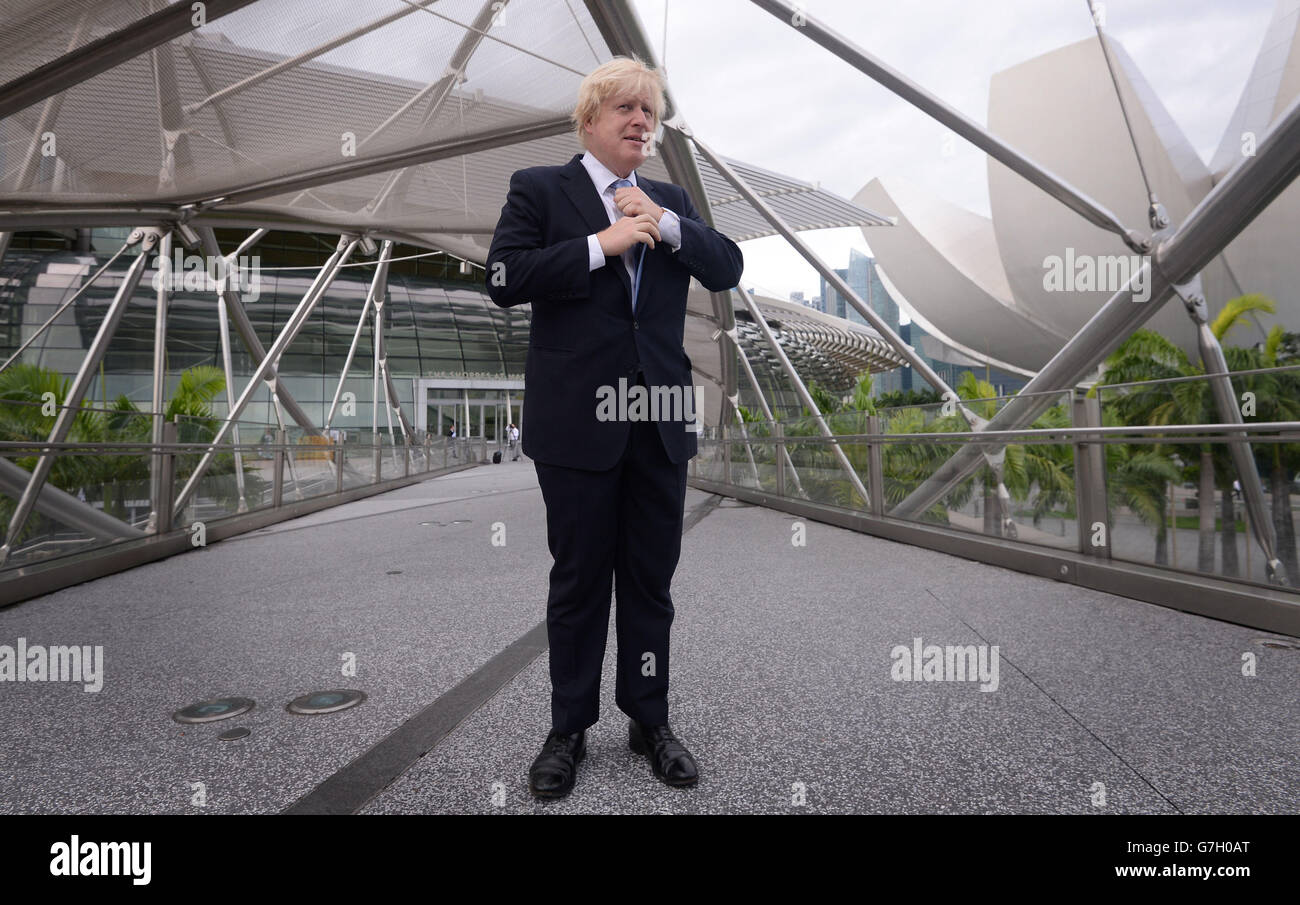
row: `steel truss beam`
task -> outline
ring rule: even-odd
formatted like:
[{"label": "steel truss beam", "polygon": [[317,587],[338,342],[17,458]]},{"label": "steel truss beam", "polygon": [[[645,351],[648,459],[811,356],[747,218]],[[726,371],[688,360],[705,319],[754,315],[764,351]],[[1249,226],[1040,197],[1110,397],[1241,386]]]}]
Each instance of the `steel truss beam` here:
[{"label": "steel truss beam", "polygon": [[267,378],[272,367],[299,332],[338,272],[339,268],[351,255],[361,240],[357,236],[340,238],[336,251],[325,263],[322,268],[231,409],[195,470],[177,496],[174,504],[173,519],[178,521],[201,479],[214,460],[220,446],[233,424],[239,417],[258,388],[259,382]]},{"label": "steel truss beam", "polygon": [[845,472],[854,488],[859,492],[864,506],[868,506],[871,498],[840,445],[834,441],[834,436],[821,413],[819,408],[768,325],[751,294],[742,285],[737,288],[752,317],[775,354],[783,369],[803,402],[815,419],[823,436],[832,439],[831,447],[839,465]]},{"label": "steel truss beam", "polygon": [[[371,288],[366,296],[340,376],[324,425],[326,432],[331,428],[357,348],[361,334],[367,321],[371,308],[374,303],[375,289],[375,284],[373,280]],[[378,267],[374,276],[378,277]]]},{"label": "steel truss beam", "polygon": [[[228,411],[233,405],[235,388],[231,349],[229,320],[224,286],[217,289],[217,306],[222,364],[226,384],[225,394]],[[240,435],[237,422],[232,429],[232,435],[235,448],[234,452],[235,470],[239,500],[237,512],[247,512],[247,504]],[[228,260],[234,260],[249,243],[245,242]],[[266,382],[271,386],[273,399],[276,395],[274,384],[278,382],[278,377]],[[222,274],[229,273],[228,266]]]},{"label": "steel truss beam", "polygon": [[1129,247],[1141,255],[1151,251],[1151,239],[1140,232],[1126,228],[1113,213],[1099,203],[1007,144],[966,116],[866,51],[846,39],[803,10],[784,0],[750,0],[757,6],[779,19],[944,125],[1094,224],[1121,237]]},{"label": "steel truss beam", "polygon": [[[567,115],[520,125],[500,126],[467,135],[427,142],[415,147],[317,167],[303,171],[248,183],[215,198],[200,201],[198,208],[205,210],[220,206],[237,205],[287,193],[445,159],[452,158],[566,133],[573,128]],[[200,199],[174,197],[161,199],[162,203],[193,203]]]},{"label": "steel truss beam", "polygon": [[[13,191],[22,191],[30,184],[38,170],[41,159],[42,136],[51,130],[60,113],[65,95],[61,92],[46,99],[40,115],[33,129],[26,154],[10,182]],[[76,27],[70,35],[66,53],[71,53],[81,44],[89,23],[90,13],[89,8],[80,17]]]},{"label": "steel truss beam", "polygon": [[[753,370],[738,336],[738,327],[722,333],[729,339],[738,357],[742,368],[754,390],[765,418],[769,424],[775,424],[776,420]],[[793,480],[799,494],[806,496],[799,478],[798,473],[790,456],[786,444],[778,440],[779,452],[784,458],[786,467]]]},{"label": "steel truss beam", "polygon": [[[145,536],[144,532],[90,505],[52,485],[47,483],[41,488],[34,505],[35,511],[92,536],[111,539],[120,538],[137,538]],[[31,473],[16,464],[6,457],[0,456],[0,493],[19,499],[31,478]]]},{"label": "steel truss beam", "polygon": [[[266,356],[266,352],[244,308],[238,291],[228,283],[219,293],[230,319],[255,365],[260,365]],[[295,422],[311,435],[320,432],[302,407],[295,400],[278,376],[274,362],[268,377],[273,400],[284,408]],[[235,260],[264,237],[269,230],[260,227],[251,234],[228,256],[222,255],[212,227],[200,226],[197,230],[204,253],[213,258],[224,258],[228,262]],[[233,384],[227,389],[233,392]]]},{"label": "steel truss beam", "polygon": [[[1256,156],[1244,158],[1205,196],[1176,230],[1159,244],[1155,253],[1127,285],[1108,300],[1082,328],[988,424],[990,430],[1021,428],[1029,424],[1053,403],[1049,392],[1074,386],[1177,292],[1194,294],[1190,282],[1300,174],[1300,98],[1289,107],[1258,145]],[[909,518],[941,499],[979,464],[979,453],[965,446],[889,513],[898,517]],[[1144,303],[1134,301],[1136,289],[1150,290],[1150,300]],[[1269,524],[1269,520],[1252,517],[1252,522]]]},{"label": "steel truss beam", "polygon": [[[675,128],[692,141],[697,149],[715,168],[805,260],[852,305],[911,366],[946,399],[954,402],[969,426],[978,431],[984,421],[958,399],[957,395],[927,363],[868,305],[857,294],[838,273],[819,257],[777,213],[743,179],[735,170],[685,127],[680,125]],[[985,452],[986,462],[995,475],[999,504],[1002,509],[1000,521],[1004,533],[1013,533],[1015,529],[1009,506],[1010,497],[1004,483],[1004,457],[1000,451]],[[755,317],[761,317],[755,308]]]},{"label": "steel truss beam", "polygon": [[164,506],[167,495],[164,483],[167,478],[164,457],[160,450],[164,437],[164,401],[166,372],[166,337],[171,281],[172,233],[162,235],[158,248],[158,281],[156,289],[152,385],[150,413],[151,423],[151,439],[154,449],[150,456],[151,508],[147,530],[153,534],[165,526],[165,517],[160,511],[160,501]]},{"label": "steel truss beam", "polygon": [[372,284],[370,294],[374,307],[374,372],[372,386],[372,433],[378,445],[378,429],[375,410],[381,385],[384,397],[386,417],[392,444],[396,447],[396,437],[393,426],[393,415],[395,410],[405,443],[409,447],[412,430],[409,422],[400,407],[395,386],[387,365],[387,357],[383,331],[383,310],[386,294],[386,284],[393,243],[385,242],[380,250],[379,261]]},{"label": "steel truss beam", "polygon": [[[116,31],[57,58],[5,84],[0,86],[0,120],[21,110],[84,82],[118,65],[195,29],[194,12],[190,3],[172,3],[162,10],[143,17]],[[256,0],[205,0],[205,21],[209,23],[251,4]]]},{"label": "steel truss beam", "polygon": [[692,141],[697,149],[715,168],[827,282],[833,286],[927,382],[942,394],[951,393],[951,389],[933,369],[873,310],[853,291],[851,287],[809,247],[775,210],[747,185],[735,170],[685,127],[677,126],[679,130]]},{"label": "steel truss beam", "polygon": [[70,297],[62,303],[49,318],[38,327],[0,367],[1,373],[14,363],[31,344],[44,333],[66,309],[70,306],[130,247],[140,241],[133,236],[127,240],[119,250],[102,266]]},{"label": "steel truss beam", "polygon": [[[465,68],[485,36],[485,29],[489,28],[498,14],[504,11],[508,0],[486,0],[449,60],[443,75],[420,91],[379,126],[358,143],[358,150],[387,128],[423,97],[432,95],[432,99],[421,120],[420,131],[424,130],[437,115],[459,82],[463,80]],[[392,194],[403,192],[415,172],[413,168],[406,168],[389,175],[383,187],[365,207],[369,212],[380,208]]]},{"label": "steel truss beam", "polygon": [[[1221,344],[1208,325],[1208,310],[1198,275],[1189,292],[1179,292],[1197,332],[1198,348],[1220,418],[1226,423],[1242,423]],[[1250,447],[1242,443],[1232,443],[1229,450],[1242,485],[1252,531],[1264,552],[1270,578],[1277,579],[1280,562],[1276,555],[1276,538],[1271,522],[1266,516],[1262,483]],[[1114,55],[1093,1],[1088,0],[1089,6],[1142,180],[1148,196],[1150,226],[1156,230],[1167,230],[1171,220],[1152,187],[1140,146],[1137,142],[1128,108],[1120,87]]]},{"label": "steel truss beam", "polygon": [[[1163,233],[1150,238],[1127,228],[1109,210],[1006,144],[953,108],[786,0],[751,0],[757,6],[787,22],[813,40],[972,143],[1097,226],[1119,235],[1133,250],[1146,254]],[[1234,463],[1242,481],[1255,535],[1269,562],[1269,575],[1281,580],[1270,519],[1266,519],[1262,487],[1248,445],[1243,441],[1231,445]],[[1241,422],[1220,344],[1205,325],[1203,296],[1198,315],[1196,302],[1187,300],[1189,313],[1197,325],[1198,343],[1221,417],[1228,423]],[[940,479],[938,472],[897,506],[891,515],[912,516],[934,504],[944,493],[933,493]],[[1151,228],[1159,230],[1169,225],[1167,215],[1153,194],[1149,195]],[[1195,270],[1178,272],[1167,283],[1190,283],[1209,260],[1208,256]],[[1093,326],[1092,320],[1051,361],[1055,362],[1069,350],[1079,348],[1075,341]],[[1152,299],[1152,312],[1168,299],[1172,287],[1167,285]],[[1098,35],[1108,66],[1112,66],[1105,38],[1098,27]],[[1026,392],[1043,378],[1045,368],[1021,392]],[[1198,206],[1175,236],[1182,234],[1202,205]],[[966,454],[971,447],[964,447],[950,462]],[[1127,292],[1122,289],[1103,309]],[[1222,182],[1206,198],[1220,193]],[[999,499],[1004,495],[999,473]],[[1137,323],[1116,340],[1116,346]],[[1163,262],[1166,257],[1157,249],[1157,258]],[[1094,367],[1108,352],[1096,357]],[[964,467],[963,476],[975,465]],[[1010,519],[1004,512],[1004,528]],[[1027,404],[1027,410],[1042,404]],[[945,483],[949,489],[957,480]]]},{"label": "steel truss beam", "polygon": [[229,98],[283,72],[296,67],[317,57],[418,11],[437,0],[404,0],[406,7],[336,37],[324,43],[273,65],[238,82],[213,93],[199,101],[185,106],[185,113],[191,115],[207,106]]}]

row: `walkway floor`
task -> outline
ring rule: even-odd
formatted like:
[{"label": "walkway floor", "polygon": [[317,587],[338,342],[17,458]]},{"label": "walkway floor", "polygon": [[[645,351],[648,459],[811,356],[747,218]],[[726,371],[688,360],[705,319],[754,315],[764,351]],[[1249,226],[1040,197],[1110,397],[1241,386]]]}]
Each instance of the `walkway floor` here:
[{"label": "walkway floor", "polygon": [[[471,469],[261,530],[0,611],[0,645],[103,645],[106,680],[97,694],[67,682],[0,684],[0,812],[261,813],[282,811],[320,787],[360,794],[361,813],[522,812],[1300,812],[1300,652],[1263,646],[1260,632],[809,522],[804,547],[791,544],[793,516],[687,490],[688,527],[676,580],[670,708],[674,728],[700,761],[702,779],[694,790],[669,790],[626,745],[626,721],[613,705],[613,628],[606,660],[602,720],[589,731],[589,752],[572,795],[559,803],[534,803],[527,791],[526,771],[549,727],[547,660],[516,644],[542,623],[548,567],[542,500],[530,462]],[[978,682],[894,681],[892,650],[923,644],[998,646],[997,690],[981,691]],[[178,708],[219,694],[252,697],[258,706],[243,717],[200,726],[181,726],[170,717]],[[326,717],[290,715],[283,705],[307,691],[342,687],[365,690],[367,702]],[[476,693],[484,702],[410,752],[414,740]],[[242,741],[220,742],[217,734],[238,725],[252,730]],[[1241,675],[1246,652],[1257,657],[1257,676]]]}]

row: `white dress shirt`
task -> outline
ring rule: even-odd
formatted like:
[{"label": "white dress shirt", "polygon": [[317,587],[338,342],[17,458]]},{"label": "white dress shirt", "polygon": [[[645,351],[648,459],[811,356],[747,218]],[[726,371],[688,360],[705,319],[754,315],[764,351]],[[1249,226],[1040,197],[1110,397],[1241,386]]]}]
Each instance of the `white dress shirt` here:
[{"label": "white dress shirt", "polygon": [[[612,226],[623,214],[614,204],[614,189],[612,184],[621,178],[611,171],[589,152],[585,152],[581,159],[603,203]],[[680,219],[674,211],[663,208],[664,212],[658,222],[661,239],[669,245],[673,252],[679,251],[681,244]],[[588,236],[589,256],[589,271],[594,271],[605,264],[606,256],[595,233]],[[621,255],[631,282],[635,283],[635,272],[636,254],[642,243],[636,242]],[[635,169],[627,178],[634,186],[638,184]]]}]

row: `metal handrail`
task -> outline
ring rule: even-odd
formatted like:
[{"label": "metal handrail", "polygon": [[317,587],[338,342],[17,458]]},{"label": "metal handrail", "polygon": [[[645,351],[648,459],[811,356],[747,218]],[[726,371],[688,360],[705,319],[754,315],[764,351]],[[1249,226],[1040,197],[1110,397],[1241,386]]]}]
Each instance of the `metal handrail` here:
[{"label": "metal handrail", "polygon": [[[906,442],[913,440],[929,440],[983,443],[1002,445],[1001,441],[1022,437],[1031,441],[1056,437],[1075,438],[1105,442],[1107,438],[1115,438],[1110,442],[1130,442],[1128,437],[1149,434],[1178,435],[1182,432],[1211,435],[1232,434],[1238,437],[1263,431],[1284,432],[1259,437],[1262,441],[1291,439],[1300,441],[1300,421],[1264,422],[1241,425],[1215,423],[1210,424],[1090,427],[1051,428],[987,431],[850,434],[823,437],[819,435],[797,436],[748,436],[751,442],[766,442],[776,440],[791,442],[842,443]],[[735,438],[721,439],[700,438],[700,442],[710,444],[744,442]],[[771,422],[748,422],[746,426],[767,425]],[[774,422],[787,427],[786,422]]]},{"label": "metal handrail", "polygon": [[[189,452],[203,451],[212,448],[212,442],[175,443],[153,444],[146,442],[118,442],[76,443],[72,442],[52,443],[41,441],[0,441],[0,453],[17,452],[32,454],[53,450],[68,452],[101,452],[111,454]],[[316,451],[330,451],[336,448],[334,444],[313,445],[296,443],[268,444],[253,443],[223,444],[216,447],[220,451],[283,451],[297,453]],[[406,448],[406,444],[349,443],[342,447],[347,450],[367,449],[400,450]],[[411,443],[409,449],[416,450],[423,448],[423,443]]]},{"label": "metal handrail", "polygon": [[[1163,378],[1112,384],[1097,384],[1089,388],[1090,392],[1094,390],[1114,389],[1138,386],[1149,386],[1211,379],[1216,375],[1204,374],[1168,378]],[[1230,371],[1227,375],[1230,379],[1240,376],[1249,376],[1295,370],[1300,370],[1300,364],[1235,371]]]}]

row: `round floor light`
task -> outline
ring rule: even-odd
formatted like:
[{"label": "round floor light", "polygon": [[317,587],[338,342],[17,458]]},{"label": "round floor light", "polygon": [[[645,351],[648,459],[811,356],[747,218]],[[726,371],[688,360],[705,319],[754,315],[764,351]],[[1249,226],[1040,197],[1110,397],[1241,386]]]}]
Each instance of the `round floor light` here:
[{"label": "round floor light", "polygon": [[309,693],[299,697],[290,702],[286,708],[291,713],[313,715],[332,713],[353,707],[365,701],[367,696],[359,690],[336,689]]},{"label": "round floor light", "polygon": [[246,713],[254,708],[255,702],[251,699],[240,697],[229,697],[205,700],[176,711],[173,715],[173,719],[183,724],[197,724],[218,721]]}]

